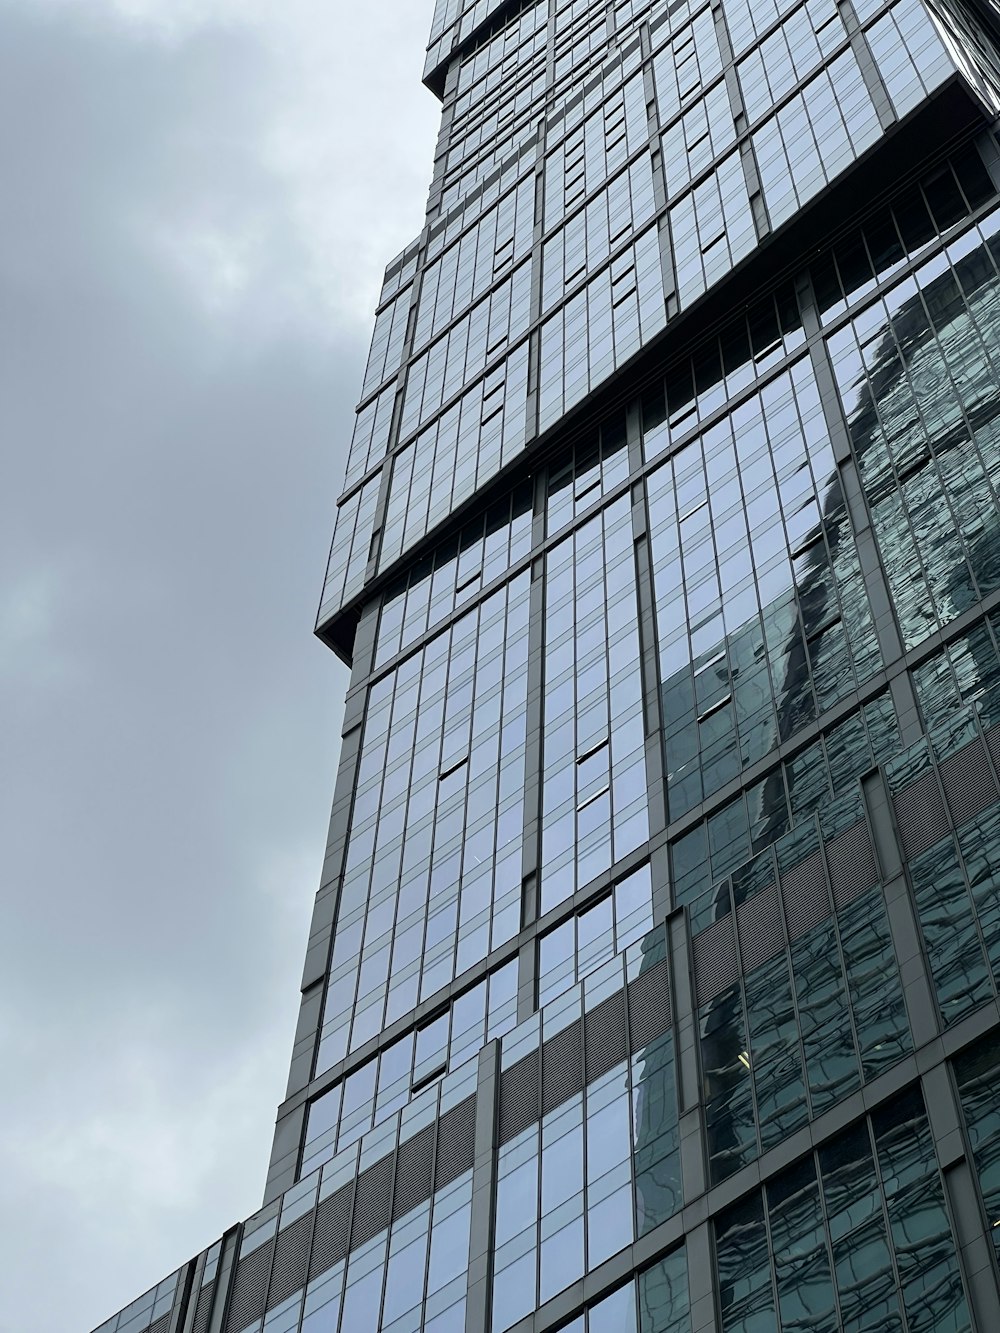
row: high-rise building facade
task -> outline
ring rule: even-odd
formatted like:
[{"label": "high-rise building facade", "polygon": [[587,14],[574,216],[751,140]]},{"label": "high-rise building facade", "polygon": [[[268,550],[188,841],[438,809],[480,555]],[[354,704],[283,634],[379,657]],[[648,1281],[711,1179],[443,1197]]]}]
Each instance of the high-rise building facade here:
[{"label": "high-rise building facade", "polygon": [[302,981],[301,1015],[261,1210],[102,1328],[99,1333],[914,1333],[1000,1330],[1000,155],[1000,16],[981,0],[437,0],[424,76],[444,108],[424,231],[386,270],[317,631],[353,667],[328,850]]}]

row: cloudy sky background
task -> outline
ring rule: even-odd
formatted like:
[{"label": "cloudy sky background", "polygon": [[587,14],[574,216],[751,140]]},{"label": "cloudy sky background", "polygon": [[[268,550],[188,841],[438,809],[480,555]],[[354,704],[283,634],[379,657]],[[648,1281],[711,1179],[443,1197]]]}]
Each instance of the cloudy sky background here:
[{"label": "cloudy sky background", "polygon": [[0,689],[3,693],[0,966],[2,1333],[84,1333],[257,1207],[297,1009],[297,981],[325,837],[346,672],[310,635],[382,266],[419,231],[437,121],[434,99],[418,83],[431,0],[387,0],[363,6],[320,0],[0,0],[0,427]]}]

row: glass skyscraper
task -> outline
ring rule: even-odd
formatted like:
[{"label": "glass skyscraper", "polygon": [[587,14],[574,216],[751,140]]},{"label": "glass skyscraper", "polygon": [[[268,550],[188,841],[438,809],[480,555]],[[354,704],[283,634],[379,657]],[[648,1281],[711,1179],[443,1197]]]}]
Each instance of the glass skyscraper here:
[{"label": "glass skyscraper", "polygon": [[1000,257],[1000,12],[979,0],[437,0],[423,78],[444,106],[424,231],[387,269],[338,514],[317,633],[353,667],[327,855],[302,977],[301,1014],[261,1209],[100,1329],[104,1333],[988,1333],[1000,1331]]}]

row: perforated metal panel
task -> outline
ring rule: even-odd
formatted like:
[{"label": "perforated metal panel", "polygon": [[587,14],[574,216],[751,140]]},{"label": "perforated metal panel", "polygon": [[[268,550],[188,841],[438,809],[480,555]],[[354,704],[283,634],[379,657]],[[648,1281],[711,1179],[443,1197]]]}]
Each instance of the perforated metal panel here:
[{"label": "perforated metal panel", "polygon": [[948,831],[947,817],[935,774],[929,771],[893,796],[893,804],[897,826],[904,853],[907,859],[915,857],[939,841]]},{"label": "perforated metal panel", "polygon": [[393,1203],[393,1220],[400,1218],[431,1196],[433,1189],[433,1172],[436,1125],[432,1123],[404,1142],[399,1147],[396,1164],[396,1182]]},{"label": "perforated metal panel", "polygon": [[803,936],[831,915],[831,904],[821,852],[817,851],[781,876],[781,891],[789,940],[793,942]]},{"label": "perforated metal panel", "polygon": [[364,1244],[388,1226],[391,1214],[391,1199],[394,1174],[394,1154],[379,1159],[358,1176],[350,1244],[353,1250]]},{"label": "perforated metal panel", "polygon": [[267,1310],[273,1309],[305,1285],[315,1212],[311,1211],[280,1231],[278,1235],[267,1301]]},{"label": "perforated metal panel", "polygon": [[214,1279],[203,1286],[198,1294],[194,1320],[192,1327],[192,1333],[208,1333],[209,1323],[211,1317],[213,1300],[216,1284]]},{"label": "perforated metal panel", "polygon": [[667,966],[662,960],[645,969],[628,987],[628,1001],[630,1036],[630,1050],[633,1054],[657,1039],[668,1030],[670,1022],[670,1005]]},{"label": "perforated metal panel", "polygon": [[275,1242],[271,1240],[263,1244],[237,1263],[231,1300],[226,1323],[227,1333],[242,1333],[265,1314],[265,1300]]},{"label": "perforated metal panel", "polygon": [[350,1226],[350,1214],[354,1188],[352,1183],[341,1188],[318,1205],[317,1210],[312,1252],[309,1265],[308,1276],[310,1280],[320,1275],[347,1256],[348,1248],[348,1238]]},{"label": "perforated metal panel", "polygon": [[434,1181],[436,1190],[443,1188],[473,1167],[475,1155],[476,1096],[468,1098],[444,1114],[440,1119]]},{"label": "perforated metal panel", "polygon": [[939,770],[946,800],[956,826],[960,826],[997,802],[1000,797],[984,742],[977,738],[940,763]]},{"label": "perforated metal panel", "polygon": [[539,1066],[539,1050],[531,1052],[502,1073],[500,1083],[499,1144],[507,1143],[539,1119],[540,1109]]},{"label": "perforated metal panel", "polygon": [[989,753],[993,761],[994,768],[1000,772],[1000,727],[995,727],[985,733],[985,737]]},{"label": "perforated metal panel", "polygon": [[585,1077],[589,1083],[604,1075],[626,1058],[628,1036],[626,1019],[625,994],[624,990],[616,992],[596,1006],[585,1015]]},{"label": "perforated metal panel", "polygon": [[736,915],[742,969],[746,975],[785,949],[777,888],[773,886],[749,899],[737,908]]},{"label": "perforated metal panel", "polygon": [[731,914],[713,923],[693,938],[693,945],[696,999],[699,1006],[703,1005],[719,995],[737,980],[738,976],[733,918]]},{"label": "perforated metal panel", "polygon": [[581,1091],[584,1079],[583,1032],[581,1020],[576,1020],[544,1044],[542,1068],[542,1115],[546,1114],[562,1104]]},{"label": "perforated metal panel", "polygon": [[827,861],[834,900],[838,909],[845,906],[861,894],[874,887],[879,878],[875,855],[867,825],[862,820],[826,845]]}]

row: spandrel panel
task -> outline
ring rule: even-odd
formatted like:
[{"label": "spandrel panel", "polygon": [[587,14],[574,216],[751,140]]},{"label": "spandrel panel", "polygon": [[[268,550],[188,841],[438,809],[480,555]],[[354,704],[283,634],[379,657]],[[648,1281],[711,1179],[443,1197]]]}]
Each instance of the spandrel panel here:
[{"label": "spandrel panel", "polygon": [[529,578],[525,573],[506,585],[370,689],[324,1019],[322,1062],[328,1068],[518,931],[520,924]]},{"label": "spandrel panel", "polygon": [[716,885],[723,877],[792,830],[803,827],[807,816],[829,809],[837,799],[857,799],[856,779],[878,764],[892,758],[901,748],[898,725],[890,696],[886,693],[869,702],[862,710],[843,721],[675,841],[671,848],[671,880],[674,904],[691,906],[695,930],[711,921]]},{"label": "spandrel panel", "polygon": [[[486,1042],[502,1035],[517,1025],[517,959],[513,959],[464,992],[439,1017],[404,1034],[310,1105],[299,1175],[304,1177],[408,1103],[429,1084],[474,1057]],[[321,1045],[315,1075],[324,1074],[329,1047]],[[327,1025],[334,1032],[342,1017],[334,1014]]]},{"label": "spandrel panel", "polygon": [[541,882],[541,910],[546,912],[647,839],[648,827],[636,585],[630,503],[627,496],[609,506],[547,555],[545,581],[546,613]]},{"label": "spandrel panel", "polygon": [[659,646],[670,818],[680,817],[830,708],[878,670],[881,662],[855,544],[812,371],[803,359],[705,434],[679,450],[668,465],[649,475],[647,486]]},{"label": "spandrel panel", "polygon": [[996,214],[950,247],[955,259],[939,253],[829,341],[855,453],[905,647],[913,648],[1000,585],[1000,564],[996,557],[997,476],[1000,472],[1000,398],[996,341],[1000,287],[994,259]]},{"label": "spandrel panel", "polygon": [[[672,1215],[681,1207],[677,1106],[673,1038],[668,1028],[664,930],[661,926],[547,1006],[502,1041],[496,1229],[493,1263],[493,1329],[503,1330]],[[687,1303],[686,1273],[675,1255],[665,1268],[640,1285],[641,1329],[686,1329]],[[659,1018],[654,1029],[638,996],[641,990]],[[601,1317],[630,1308],[611,1301]]]}]

